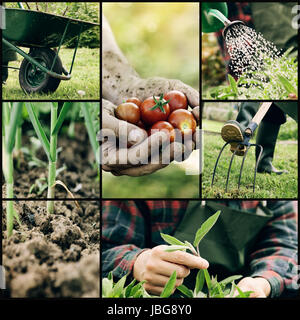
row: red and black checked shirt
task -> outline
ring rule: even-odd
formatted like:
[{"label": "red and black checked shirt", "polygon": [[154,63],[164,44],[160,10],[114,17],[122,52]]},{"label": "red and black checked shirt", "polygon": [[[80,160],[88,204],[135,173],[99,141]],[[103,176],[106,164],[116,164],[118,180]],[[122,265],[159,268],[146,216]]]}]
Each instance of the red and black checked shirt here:
[{"label": "red and black checked shirt", "polygon": [[[271,297],[278,297],[284,292],[285,296],[297,294],[297,246],[297,211],[294,207],[293,202],[287,201],[268,201],[267,206],[272,212],[274,216],[261,231],[251,254],[249,266],[251,272],[249,276],[260,276],[265,278],[271,283]],[[136,257],[145,247],[145,222],[143,216],[137,207],[134,201],[102,201],[102,267],[103,277],[107,276],[109,272],[113,272],[114,277],[119,278],[127,274],[131,274]],[[160,236],[160,232],[172,235],[186,212],[188,201],[157,201],[145,201],[151,213],[152,246],[165,244]],[[227,206],[247,211],[255,211],[259,201],[238,201],[231,200],[218,202]]]}]

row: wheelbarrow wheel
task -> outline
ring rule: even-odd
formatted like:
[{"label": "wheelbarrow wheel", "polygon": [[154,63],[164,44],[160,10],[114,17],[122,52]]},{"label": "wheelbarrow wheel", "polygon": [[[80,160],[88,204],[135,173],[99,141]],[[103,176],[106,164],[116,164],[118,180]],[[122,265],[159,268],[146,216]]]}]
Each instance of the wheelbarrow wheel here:
[{"label": "wheelbarrow wheel", "polygon": [[[59,85],[61,80],[50,76],[41,70],[30,62],[28,60],[24,59],[21,64],[19,74],[19,82],[22,89],[27,93],[49,93],[53,92],[57,89]],[[54,51],[48,48],[34,48],[29,54],[30,56],[46,68],[50,70],[56,54]],[[57,56],[55,63],[53,67],[52,71],[58,74],[62,74],[63,67],[60,58]]]}]

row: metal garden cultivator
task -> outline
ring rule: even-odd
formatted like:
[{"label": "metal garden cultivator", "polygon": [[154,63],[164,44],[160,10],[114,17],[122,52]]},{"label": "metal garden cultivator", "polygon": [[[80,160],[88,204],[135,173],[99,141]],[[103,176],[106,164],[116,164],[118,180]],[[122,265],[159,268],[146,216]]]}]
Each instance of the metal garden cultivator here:
[{"label": "metal garden cultivator", "polygon": [[259,153],[255,163],[253,185],[253,193],[255,190],[255,184],[257,171],[257,167],[261,157],[264,148],[260,145],[250,142],[250,140],[253,136],[256,129],[271,106],[272,102],[267,102],[262,104],[256,114],[248,125],[243,134],[243,141],[239,141],[231,140],[226,142],[221,149],[218,156],[214,167],[212,179],[211,186],[213,186],[218,165],[221,156],[227,145],[232,143],[236,143],[236,148],[232,154],[227,173],[225,192],[227,192],[231,169],[234,157],[236,156],[239,151],[243,150],[243,154],[244,153],[240,169],[238,180],[238,190],[240,187],[242,174],[244,166],[245,159],[247,155],[250,148],[253,147],[259,148]]}]

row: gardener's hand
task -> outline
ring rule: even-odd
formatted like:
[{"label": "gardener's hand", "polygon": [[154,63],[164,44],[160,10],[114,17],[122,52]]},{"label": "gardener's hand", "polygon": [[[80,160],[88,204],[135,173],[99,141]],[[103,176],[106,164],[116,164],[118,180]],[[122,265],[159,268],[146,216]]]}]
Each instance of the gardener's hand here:
[{"label": "gardener's hand", "polygon": [[144,288],[151,294],[159,295],[163,290],[170,277],[175,270],[177,274],[176,287],[182,284],[184,280],[190,273],[190,269],[205,269],[209,266],[208,262],[204,259],[182,251],[166,252],[165,249],[169,247],[165,245],[160,245],[142,252],[137,258],[134,265],[133,276],[139,281],[145,280]]},{"label": "gardener's hand", "polygon": [[[193,150],[194,143],[187,143],[184,145],[178,142],[173,142],[159,153],[161,145],[168,145],[168,137],[165,133],[161,132],[156,133],[148,137],[147,132],[134,125],[118,119],[114,115],[115,106],[110,102],[106,100],[102,100],[102,125],[101,152],[102,166],[103,170],[108,171],[115,175],[119,175],[140,176],[152,173],[166,166],[173,160],[181,161],[187,158]],[[119,149],[116,143],[116,137],[120,138],[122,136],[126,146],[131,146],[131,148],[125,148]],[[151,164],[149,159],[151,155]],[[158,152],[154,152],[156,149]]]},{"label": "gardener's hand", "polygon": [[[265,298],[269,296],[271,291],[270,283],[264,278],[260,277],[256,277],[254,278],[250,277],[246,277],[241,280],[238,284],[238,286],[243,292],[248,291],[252,291],[251,295],[249,296],[252,298]],[[237,296],[239,292],[235,291],[235,296]]]}]

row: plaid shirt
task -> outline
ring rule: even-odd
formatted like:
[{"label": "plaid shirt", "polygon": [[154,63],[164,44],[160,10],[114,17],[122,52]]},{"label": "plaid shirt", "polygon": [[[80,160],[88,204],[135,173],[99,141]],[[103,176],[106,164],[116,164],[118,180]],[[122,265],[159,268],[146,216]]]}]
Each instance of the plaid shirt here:
[{"label": "plaid shirt", "polygon": [[[267,207],[273,212],[273,217],[261,231],[250,256],[250,276],[260,276],[266,278],[271,286],[271,297],[279,297],[284,291],[285,295],[295,295],[297,291],[297,253],[297,211],[292,202],[288,201],[267,201]],[[145,249],[145,221],[134,201],[103,201],[102,208],[103,225],[102,230],[102,271],[105,278],[111,270],[117,279],[127,274],[131,274],[136,257]],[[161,232],[172,235],[181,221],[187,209],[188,201],[168,201],[156,200],[154,201],[145,201],[151,213],[151,226],[153,246],[165,244],[160,236]],[[218,201],[226,206],[248,211],[255,211],[260,201],[231,201]]]}]

